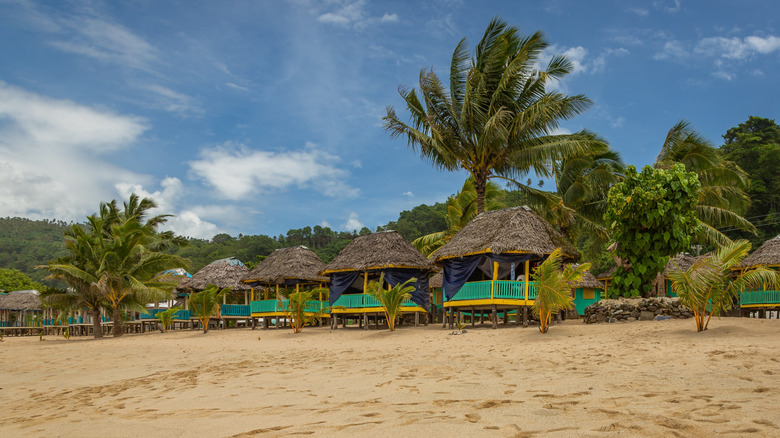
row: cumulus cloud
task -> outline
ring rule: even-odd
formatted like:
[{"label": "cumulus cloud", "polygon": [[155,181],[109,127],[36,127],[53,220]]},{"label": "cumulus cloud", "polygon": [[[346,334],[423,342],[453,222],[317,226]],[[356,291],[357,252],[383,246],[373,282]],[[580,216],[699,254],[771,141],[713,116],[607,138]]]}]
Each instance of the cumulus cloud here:
[{"label": "cumulus cloud", "polygon": [[342,229],[349,231],[356,231],[362,229],[365,225],[359,220],[359,216],[356,212],[351,212],[346,222],[342,225]]},{"label": "cumulus cloud", "polygon": [[399,17],[396,13],[391,14],[385,13],[380,20],[382,22],[394,23],[399,21]]},{"label": "cumulus cloud", "polygon": [[340,158],[317,149],[316,145],[308,142],[303,150],[277,152],[251,149],[243,145],[229,142],[214,148],[205,149],[200,152],[200,159],[189,162],[191,174],[200,179],[213,188],[222,196],[231,200],[246,199],[264,189],[283,189],[291,187],[316,190],[327,196],[340,197],[357,197],[359,190],[351,187],[345,182],[349,173],[338,166]]},{"label": "cumulus cloud", "polygon": [[536,67],[538,69],[544,69],[555,55],[561,55],[567,58],[572,64],[572,69],[570,75],[587,74],[594,74],[603,72],[607,64],[607,60],[611,57],[621,57],[629,54],[628,50],[622,47],[614,49],[610,48],[603,49],[596,57],[590,56],[587,48],[581,46],[571,47],[567,47],[556,45],[551,45],[543,51]]},{"label": "cumulus cloud", "polygon": [[357,29],[363,29],[373,24],[380,23],[397,23],[400,17],[394,13],[385,13],[380,17],[369,16],[365,9],[366,2],[363,0],[336,0],[329,2],[328,6],[332,6],[332,8],[326,12],[318,11],[316,19],[318,22],[343,27],[351,27]]},{"label": "cumulus cloud", "polygon": [[106,157],[112,152],[129,147],[149,128],[144,119],[116,114],[107,110],[88,107],[66,100],[54,99],[0,82],[0,215],[38,218],[56,218],[66,220],[83,220],[85,215],[95,211],[99,202],[109,200],[117,196],[113,185],[119,181],[138,183],[148,180],[145,176],[136,174],[109,162]]},{"label": "cumulus cloud", "polygon": [[414,194],[410,191],[405,191],[407,192],[403,192],[403,195],[412,198],[410,197],[414,197]]}]

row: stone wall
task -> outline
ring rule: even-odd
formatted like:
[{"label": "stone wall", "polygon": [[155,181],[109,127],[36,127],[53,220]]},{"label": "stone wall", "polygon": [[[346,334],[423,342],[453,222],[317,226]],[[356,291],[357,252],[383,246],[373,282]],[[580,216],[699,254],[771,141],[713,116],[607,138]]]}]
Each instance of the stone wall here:
[{"label": "stone wall", "polygon": [[656,297],[652,298],[626,298],[602,300],[587,307],[584,313],[584,323],[611,322],[655,319],[659,315],[682,319],[691,317],[692,313],[686,308],[681,305],[678,298]]}]

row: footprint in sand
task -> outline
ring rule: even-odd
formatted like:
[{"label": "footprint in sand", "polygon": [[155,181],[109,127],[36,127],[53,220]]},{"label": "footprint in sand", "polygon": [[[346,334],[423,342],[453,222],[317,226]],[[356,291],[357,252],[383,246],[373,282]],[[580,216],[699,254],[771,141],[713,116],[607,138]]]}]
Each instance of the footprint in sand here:
[{"label": "footprint in sand", "polygon": [[466,418],[469,422],[474,423],[478,422],[481,418],[481,416],[475,413],[470,413],[465,415]]}]

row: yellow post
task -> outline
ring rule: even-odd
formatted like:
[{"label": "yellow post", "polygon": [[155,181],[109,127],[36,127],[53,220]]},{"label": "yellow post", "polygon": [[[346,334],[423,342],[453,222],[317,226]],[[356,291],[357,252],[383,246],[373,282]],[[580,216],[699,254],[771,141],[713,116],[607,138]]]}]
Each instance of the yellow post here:
[{"label": "yellow post", "polygon": [[279,286],[277,282],[276,287],[276,297],[278,301],[279,295]]},{"label": "yellow post", "polygon": [[524,286],[525,300],[527,301],[529,297],[529,287],[530,277],[529,273],[530,269],[530,260],[526,260],[525,263],[525,278]]},{"label": "yellow post", "polygon": [[300,283],[296,283],[296,293],[300,292],[299,291],[299,289]]},{"label": "yellow post", "polygon": [[365,296],[367,292],[367,286],[368,282],[367,277],[367,272],[368,271],[364,272],[364,285],[363,290],[362,303],[365,303]]},{"label": "yellow post", "polygon": [[493,262],[493,272],[491,284],[491,299],[493,299],[494,295],[494,291],[495,281],[497,280],[498,276],[498,271],[499,263],[497,262]]},{"label": "yellow post", "polygon": [[250,291],[250,302],[253,301],[254,301],[254,287],[252,287]]}]

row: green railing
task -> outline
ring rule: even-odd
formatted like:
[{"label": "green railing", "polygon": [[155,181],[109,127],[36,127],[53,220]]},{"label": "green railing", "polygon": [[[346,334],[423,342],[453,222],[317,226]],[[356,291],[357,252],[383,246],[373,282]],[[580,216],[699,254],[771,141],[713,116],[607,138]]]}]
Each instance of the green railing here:
[{"label": "green railing", "polygon": [[[340,296],[333,305],[335,307],[343,307],[352,309],[356,308],[379,307],[383,307],[379,300],[368,294],[346,294]],[[402,307],[414,307],[419,305],[410,299],[402,302]]]},{"label": "green railing", "polygon": [[740,294],[740,304],[743,305],[774,304],[780,304],[780,291],[756,291],[752,292],[744,292]]},{"label": "green railing", "polygon": [[221,307],[220,311],[222,315],[227,316],[250,316],[250,305],[226,304],[220,306]]},{"label": "green railing", "polygon": [[[501,280],[497,281],[487,281],[469,282],[463,285],[456,295],[450,301],[466,300],[491,299],[491,284],[493,289],[492,294],[492,299],[509,299],[522,300],[526,299],[525,294],[525,281],[516,281]],[[535,282],[529,283],[528,298],[530,300],[535,299],[537,292],[537,287]]]},{"label": "green railing", "polygon": [[[145,320],[153,319],[157,319],[156,314],[165,311],[168,309],[148,309],[145,311],[150,313],[140,313],[140,319]],[[188,310],[182,310],[177,311],[174,315],[174,320],[189,320],[191,317],[191,312]]]},{"label": "green railing", "polygon": [[[281,300],[273,299],[271,300],[251,301],[249,307],[251,313],[263,313],[284,312],[289,305],[289,300]],[[304,308],[305,312],[309,312],[314,313],[319,312],[328,307],[328,301],[309,300],[305,303]]]}]

